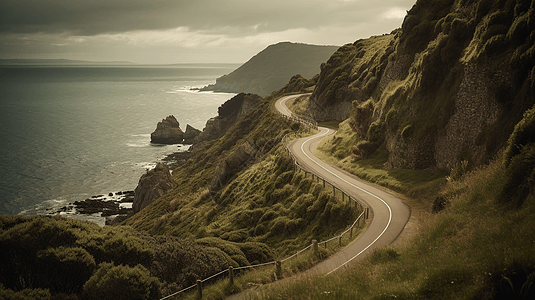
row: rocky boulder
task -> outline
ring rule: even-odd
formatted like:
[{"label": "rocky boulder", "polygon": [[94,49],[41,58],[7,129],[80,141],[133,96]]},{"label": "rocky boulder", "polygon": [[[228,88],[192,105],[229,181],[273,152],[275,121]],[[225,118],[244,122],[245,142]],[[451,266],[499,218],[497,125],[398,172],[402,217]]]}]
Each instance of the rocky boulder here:
[{"label": "rocky boulder", "polygon": [[179,123],[172,114],[165,119],[158,123],[155,131],[151,135],[151,143],[166,144],[178,144],[183,142],[184,132],[180,128]]},{"label": "rocky boulder", "polygon": [[200,135],[201,131],[193,127],[188,124],[186,127],[186,130],[184,134],[184,144],[193,144],[196,138]]},{"label": "rocky boulder", "polygon": [[169,191],[176,188],[178,185],[173,179],[170,173],[168,166],[163,163],[158,163],[155,168],[142,175],[135,190],[135,195],[133,203],[133,207],[134,213],[136,213],[153,202],[153,201],[167,193]]}]

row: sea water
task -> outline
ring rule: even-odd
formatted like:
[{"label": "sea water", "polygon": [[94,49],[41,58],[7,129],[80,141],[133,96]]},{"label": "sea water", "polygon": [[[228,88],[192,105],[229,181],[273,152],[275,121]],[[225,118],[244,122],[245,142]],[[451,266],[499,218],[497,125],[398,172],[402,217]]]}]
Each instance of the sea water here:
[{"label": "sea water", "polygon": [[150,133],[154,131],[158,122],[169,115],[175,115],[183,131],[188,123],[201,131],[209,118],[216,116],[218,107],[234,94],[197,92],[190,89],[214,83],[216,78],[229,73],[239,66],[234,64],[198,64],[194,65],[154,66],[0,66],[0,214],[23,214],[27,215],[44,214],[57,209],[69,203],[95,195],[135,189],[141,175],[167,155],[188,148],[182,145],[155,145],[150,143]]}]

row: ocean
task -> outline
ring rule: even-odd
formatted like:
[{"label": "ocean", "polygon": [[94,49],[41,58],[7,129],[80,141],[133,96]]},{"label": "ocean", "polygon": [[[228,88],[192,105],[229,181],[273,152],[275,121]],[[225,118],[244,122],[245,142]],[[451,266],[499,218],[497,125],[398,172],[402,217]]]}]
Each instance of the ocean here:
[{"label": "ocean", "polygon": [[209,118],[216,116],[218,107],[235,94],[199,92],[190,89],[214,83],[216,78],[229,73],[240,65],[234,64],[184,64],[165,66],[0,66],[0,214],[15,214],[32,215],[49,213],[77,200],[83,200],[94,195],[135,189],[141,175],[166,156],[174,152],[187,150],[189,146],[181,145],[155,145],[150,143],[150,134],[155,130],[157,123],[169,115],[175,115],[183,131],[188,123],[201,131]]}]

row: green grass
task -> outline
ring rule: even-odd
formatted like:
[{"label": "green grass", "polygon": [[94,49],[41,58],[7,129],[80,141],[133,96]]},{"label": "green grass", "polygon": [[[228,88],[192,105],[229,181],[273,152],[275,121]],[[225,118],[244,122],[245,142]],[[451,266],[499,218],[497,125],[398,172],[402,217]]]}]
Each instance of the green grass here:
[{"label": "green grass", "polygon": [[[267,284],[273,283],[284,278],[288,278],[307,270],[337,252],[349,245],[353,241],[357,239],[365,231],[368,224],[363,222],[361,228],[357,228],[354,233],[351,239],[349,234],[344,235],[341,241],[341,246],[337,239],[326,244],[324,243],[318,246],[318,254],[314,255],[311,248],[288,260],[281,263],[281,273],[277,275],[275,264],[245,270],[241,272],[235,272],[234,286],[230,284],[228,271],[214,279],[215,283],[203,284],[203,299],[223,299],[227,296],[249,289],[254,289]],[[196,287],[183,294],[181,299],[197,299],[197,289]]]},{"label": "green grass", "polygon": [[327,121],[323,122],[319,122],[318,124],[319,126],[333,129],[338,130],[341,122],[335,121]]},{"label": "green grass", "polygon": [[320,159],[337,166],[356,175],[360,178],[390,189],[396,192],[415,197],[425,197],[430,193],[434,192],[438,187],[446,182],[445,174],[436,171],[424,170],[405,169],[401,168],[389,170],[385,170],[382,166],[386,163],[389,153],[385,150],[380,148],[367,159],[355,161],[352,155],[351,150],[353,146],[359,139],[358,135],[352,130],[349,124],[349,120],[340,123],[339,130],[334,136],[326,139],[319,145],[315,153]]},{"label": "green grass", "polygon": [[[377,250],[364,261],[344,272],[333,276],[321,277],[296,282],[286,286],[274,287],[258,299],[302,299],[305,294],[308,299],[324,299],[328,296],[337,299],[381,299],[385,298],[418,299],[457,299],[522,297],[528,295],[534,295],[535,289],[526,287],[535,272],[535,197],[531,196],[520,210],[506,210],[495,201],[496,191],[500,188],[503,169],[501,162],[495,162],[490,165],[465,175],[462,180],[448,183],[443,191],[450,201],[449,207],[439,215],[425,214],[420,216],[420,233],[411,240],[395,247],[388,247]],[[522,294],[521,287],[526,286]]]}]

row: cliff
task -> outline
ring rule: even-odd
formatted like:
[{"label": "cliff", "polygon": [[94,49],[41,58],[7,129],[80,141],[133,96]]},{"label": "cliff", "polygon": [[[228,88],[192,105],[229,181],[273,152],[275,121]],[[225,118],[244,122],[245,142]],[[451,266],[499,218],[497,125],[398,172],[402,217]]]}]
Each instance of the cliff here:
[{"label": "cliff", "polygon": [[173,179],[167,166],[162,163],[158,163],[155,168],[142,175],[135,190],[135,195],[133,203],[133,208],[135,214],[169,191],[175,189],[178,185]]},{"label": "cliff", "polygon": [[320,71],[319,67],[321,63],[325,62],[338,48],[337,46],[322,46],[302,44],[286,42],[271,45],[253,57],[248,61],[237,69],[232,72],[217,79],[216,84],[207,86],[202,89],[204,91],[213,91],[237,93],[243,92],[257,94],[261,96],[269,95],[273,91],[278,90],[284,86],[290,79],[294,75],[299,74],[306,78],[311,78]]},{"label": "cliff", "polygon": [[472,167],[485,163],[503,148],[516,123],[522,118],[523,113],[535,104],[535,4],[529,1],[451,0],[436,2],[419,0],[408,13],[401,28],[385,35],[357,41],[342,47],[322,66],[318,82],[310,99],[309,111],[318,121],[351,119],[351,126],[362,138],[354,148],[355,153],[366,152],[361,147],[385,147],[389,153],[386,168],[401,167],[419,169],[434,167],[448,170],[465,160]]},{"label": "cliff", "polygon": [[212,118],[208,120],[203,131],[194,138],[195,143],[216,139],[223,135],[234,123],[259,107],[262,103],[263,99],[257,95],[251,94],[240,93],[227,101],[218,108],[218,116]]}]

